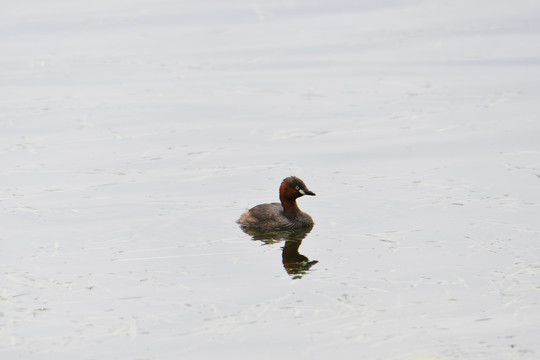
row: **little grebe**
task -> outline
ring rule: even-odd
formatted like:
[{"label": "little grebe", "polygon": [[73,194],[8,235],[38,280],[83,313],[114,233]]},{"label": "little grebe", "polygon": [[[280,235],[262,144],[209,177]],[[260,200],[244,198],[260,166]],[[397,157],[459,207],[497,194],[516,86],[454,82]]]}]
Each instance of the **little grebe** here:
[{"label": "little grebe", "polygon": [[312,227],[314,223],[311,216],[301,211],[297,206],[296,199],[304,195],[317,195],[308,189],[302,180],[296,177],[292,176],[284,179],[279,190],[279,196],[281,203],[260,204],[250,209],[240,217],[237,222],[245,227],[257,228],[267,230],[277,230],[298,229]]}]

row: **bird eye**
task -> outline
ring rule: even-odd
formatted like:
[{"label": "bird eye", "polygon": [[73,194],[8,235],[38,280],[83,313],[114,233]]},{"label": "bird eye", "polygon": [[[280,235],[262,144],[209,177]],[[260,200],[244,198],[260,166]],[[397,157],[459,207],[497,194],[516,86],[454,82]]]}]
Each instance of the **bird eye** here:
[{"label": "bird eye", "polygon": [[299,186],[296,186],[296,190],[299,190]]}]

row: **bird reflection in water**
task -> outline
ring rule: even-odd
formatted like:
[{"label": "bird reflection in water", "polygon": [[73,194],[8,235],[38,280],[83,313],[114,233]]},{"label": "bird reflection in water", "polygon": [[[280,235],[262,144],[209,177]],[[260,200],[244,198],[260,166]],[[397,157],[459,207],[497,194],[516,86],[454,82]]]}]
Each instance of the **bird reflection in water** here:
[{"label": "bird reflection in water", "polygon": [[312,266],[319,262],[316,260],[310,260],[305,256],[299,253],[299,248],[303,240],[312,229],[312,226],[308,228],[292,230],[271,231],[241,226],[241,228],[246,234],[251,235],[253,240],[261,241],[268,245],[285,241],[285,245],[283,246],[282,259],[283,265],[288,274],[292,276],[295,279],[299,279],[309,271]]}]

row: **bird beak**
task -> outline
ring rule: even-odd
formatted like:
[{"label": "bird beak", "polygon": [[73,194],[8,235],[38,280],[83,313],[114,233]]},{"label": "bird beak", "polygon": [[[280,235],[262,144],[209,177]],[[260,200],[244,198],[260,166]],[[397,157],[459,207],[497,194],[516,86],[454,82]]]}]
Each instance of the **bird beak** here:
[{"label": "bird beak", "polygon": [[300,189],[299,192],[303,195],[308,195],[315,196],[316,194],[311,191],[307,189],[303,190],[304,189]]}]

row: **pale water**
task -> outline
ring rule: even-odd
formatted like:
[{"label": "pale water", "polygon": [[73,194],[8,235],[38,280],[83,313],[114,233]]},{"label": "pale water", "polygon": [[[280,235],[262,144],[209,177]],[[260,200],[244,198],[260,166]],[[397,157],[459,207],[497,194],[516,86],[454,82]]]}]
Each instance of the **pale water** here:
[{"label": "pale water", "polygon": [[[540,4],[535,1],[220,1],[81,1],[18,1],[3,8],[1,16],[0,177],[0,359],[330,359],[540,359]],[[315,227],[290,253],[308,258],[291,270],[282,253],[286,237],[252,239],[234,223],[244,210],[259,203],[277,201],[278,184],[288,175],[298,175],[317,196],[299,198],[299,207],[315,219]]]}]

